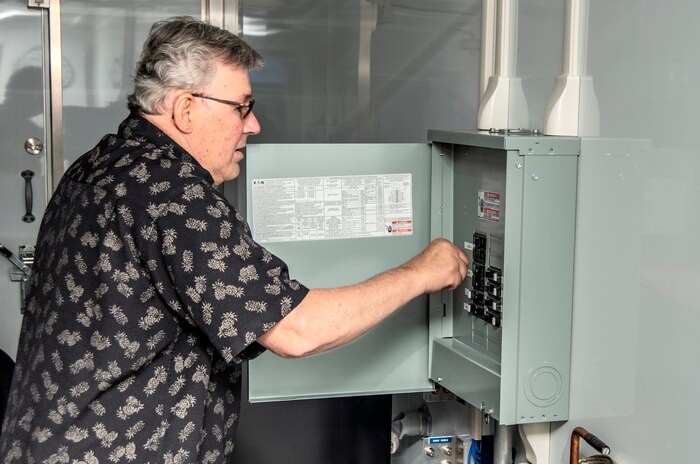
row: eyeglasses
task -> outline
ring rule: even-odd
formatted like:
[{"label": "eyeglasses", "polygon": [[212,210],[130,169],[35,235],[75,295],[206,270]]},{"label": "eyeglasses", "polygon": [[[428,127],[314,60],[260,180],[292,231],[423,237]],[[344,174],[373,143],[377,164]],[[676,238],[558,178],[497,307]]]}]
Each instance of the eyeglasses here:
[{"label": "eyeglasses", "polygon": [[197,93],[193,93],[192,96],[205,99],[214,101],[232,106],[239,111],[239,112],[244,120],[252,111],[255,101],[254,99],[250,99],[248,103],[243,103],[211,97],[206,96]]}]

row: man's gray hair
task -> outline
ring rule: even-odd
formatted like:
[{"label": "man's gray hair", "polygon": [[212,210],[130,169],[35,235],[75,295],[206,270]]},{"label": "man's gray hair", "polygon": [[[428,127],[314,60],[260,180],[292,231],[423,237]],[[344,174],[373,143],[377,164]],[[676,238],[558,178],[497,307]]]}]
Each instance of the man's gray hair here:
[{"label": "man's gray hair", "polygon": [[262,67],[262,56],[236,35],[195,18],[182,16],[156,22],[152,27],[137,65],[133,93],[128,96],[128,106],[131,111],[149,114],[158,114],[167,95],[174,90],[200,91],[210,82],[216,71],[216,63],[235,66],[248,71]]}]

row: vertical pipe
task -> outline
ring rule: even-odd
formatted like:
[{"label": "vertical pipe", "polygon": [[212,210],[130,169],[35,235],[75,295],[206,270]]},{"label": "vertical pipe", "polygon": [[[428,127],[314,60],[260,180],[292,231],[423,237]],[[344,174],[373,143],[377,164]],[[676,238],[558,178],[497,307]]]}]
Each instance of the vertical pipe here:
[{"label": "vertical pipe", "polygon": [[565,16],[564,45],[564,64],[563,73],[570,75],[586,75],[587,52],[588,20],[589,3],[588,0],[574,0],[566,2]]},{"label": "vertical pipe", "polygon": [[217,27],[224,28],[224,6],[222,0],[206,0],[206,11],[203,11],[203,15],[206,14],[207,16],[206,21],[213,25]]},{"label": "vertical pipe", "polygon": [[482,439],[483,429],[483,418],[481,410],[471,405],[471,416],[470,430],[472,438],[477,441]]},{"label": "vertical pipe", "polygon": [[201,0],[201,19],[206,22],[209,22],[210,20],[209,0]]},{"label": "vertical pipe", "polygon": [[518,0],[500,0],[498,4],[497,26],[498,46],[496,50],[495,71],[495,75],[501,77],[514,77],[516,72],[517,50],[517,31],[518,9]]},{"label": "vertical pipe", "polygon": [[[498,129],[529,128],[529,112],[521,81],[516,75],[518,15],[518,0],[498,0],[496,19],[496,41],[494,71],[494,75],[490,77],[480,101],[477,125],[478,129],[483,130],[494,128]],[[488,55],[489,42],[482,42],[482,55]]]},{"label": "vertical pipe", "polygon": [[504,425],[498,424],[495,433],[494,445],[493,462],[495,464],[511,464],[512,460],[513,438],[514,426],[510,425]]},{"label": "vertical pipe", "polygon": [[481,57],[480,58],[481,63],[480,74],[480,97],[484,96],[489,80],[494,74],[494,57],[496,45],[496,0],[483,0],[482,5]]},{"label": "vertical pipe", "polygon": [[202,19],[213,25],[229,31],[238,36],[241,32],[241,28],[239,9],[239,0],[202,0]]},{"label": "vertical pipe", "polygon": [[550,462],[549,456],[550,452],[551,430],[551,423],[531,423],[529,424],[521,424],[518,428],[519,433],[525,452],[526,459],[533,464]]},{"label": "vertical pipe", "polygon": [[562,74],[556,77],[555,84],[546,109],[544,132],[549,135],[584,136],[598,136],[600,131],[600,117],[598,104],[593,85],[593,78],[587,75],[587,49],[589,10],[589,0],[567,0],[565,12],[564,49]]},{"label": "vertical pipe", "polygon": [[228,30],[237,35],[242,34],[242,19],[240,12],[239,0],[224,0],[223,7],[224,27]]}]

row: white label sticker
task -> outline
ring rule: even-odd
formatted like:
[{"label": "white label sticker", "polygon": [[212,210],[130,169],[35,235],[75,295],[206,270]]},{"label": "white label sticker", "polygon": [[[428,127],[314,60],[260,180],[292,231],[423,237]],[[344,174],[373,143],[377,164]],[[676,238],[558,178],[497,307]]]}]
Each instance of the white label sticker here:
[{"label": "white label sticker", "polygon": [[389,174],[385,175],[341,176],[290,178],[252,179],[253,233],[257,242],[280,242],[413,235],[412,184],[411,174]]},{"label": "white label sticker", "polygon": [[501,218],[501,193],[485,191],[480,190],[478,193],[478,209],[477,213],[479,218],[495,222],[500,222]]}]

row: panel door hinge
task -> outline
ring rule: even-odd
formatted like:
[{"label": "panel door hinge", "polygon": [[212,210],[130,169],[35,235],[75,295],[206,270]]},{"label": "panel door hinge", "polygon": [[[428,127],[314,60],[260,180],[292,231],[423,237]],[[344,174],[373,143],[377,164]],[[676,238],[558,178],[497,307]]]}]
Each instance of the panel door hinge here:
[{"label": "panel door hinge", "polygon": [[49,9],[50,5],[50,0],[27,0],[27,6],[30,8],[40,8]]}]

